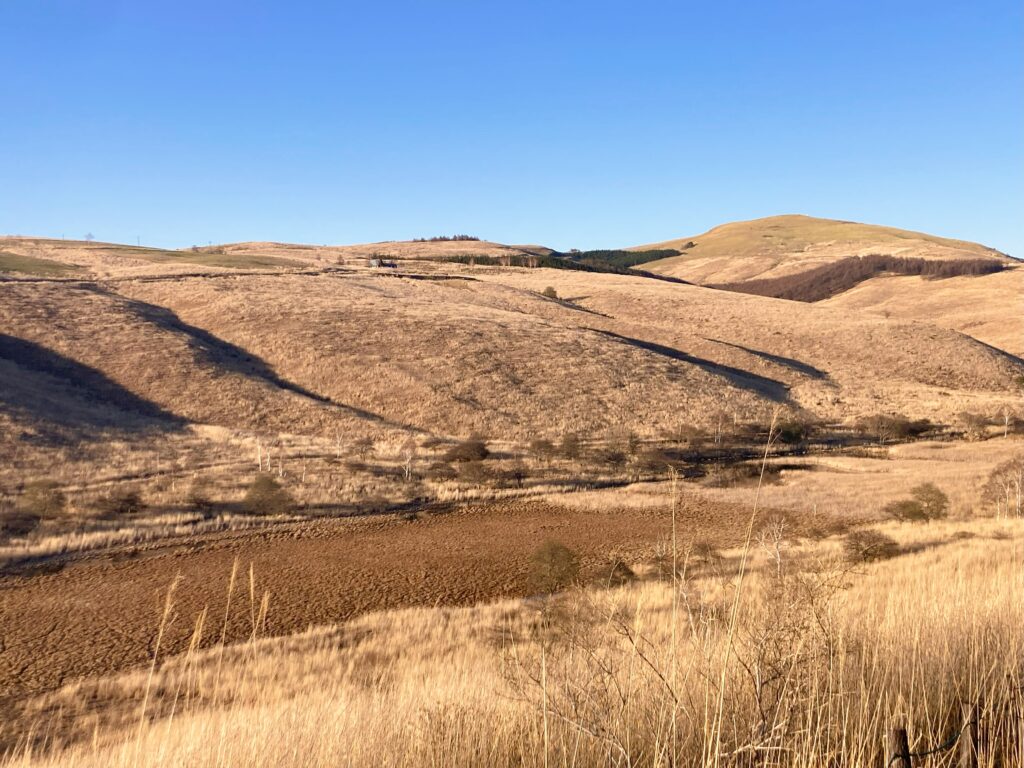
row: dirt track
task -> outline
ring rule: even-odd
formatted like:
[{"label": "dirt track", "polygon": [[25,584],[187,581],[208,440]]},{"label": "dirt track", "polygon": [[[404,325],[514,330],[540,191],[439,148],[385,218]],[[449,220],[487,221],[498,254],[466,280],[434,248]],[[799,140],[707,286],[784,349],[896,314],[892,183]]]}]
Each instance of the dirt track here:
[{"label": "dirt track", "polygon": [[[228,639],[247,638],[251,627],[248,570],[251,563],[255,575],[257,603],[266,589],[270,594],[268,632],[282,635],[313,625],[335,623],[366,612],[413,605],[464,604],[526,593],[529,553],[544,539],[554,538],[579,551],[586,575],[597,576],[612,553],[638,553],[669,534],[668,514],[635,511],[589,512],[536,502],[476,506],[411,522],[396,519],[340,520],[292,526],[271,531],[222,534],[198,541],[144,551],[133,557],[109,554],[70,563],[58,573],[0,579],[0,699],[19,698],[55,688],[79,677],[102,674],[139,665],[150,659],[168,587],[178,574],[181,578],[175,594],[173,619],[161,653],[182,650],[204,605],[210,609],[206,641],[217,641],[224,613],[229,578],[234,561],[239,561],[241,579],[233,600]],[[734,537],[742,512],[705,508],[695,500],[683,510],[683,518],[707,536]]]}]

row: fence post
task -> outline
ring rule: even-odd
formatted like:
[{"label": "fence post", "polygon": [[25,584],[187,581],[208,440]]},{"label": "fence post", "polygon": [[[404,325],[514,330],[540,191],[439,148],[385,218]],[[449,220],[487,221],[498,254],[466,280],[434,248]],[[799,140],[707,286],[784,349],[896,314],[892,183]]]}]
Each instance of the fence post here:
[{"label": "fence post", "polygon": [[962,703],[963,730],[959,742],[959,757],[958,768],[978,768],[979,716],[979,706],[974,703]]},{"label": "fence post", "polygon": [[894,727],[887,732],[885,743],[885,763],[884,768],[912,768],[907,730],[900,727]]}]

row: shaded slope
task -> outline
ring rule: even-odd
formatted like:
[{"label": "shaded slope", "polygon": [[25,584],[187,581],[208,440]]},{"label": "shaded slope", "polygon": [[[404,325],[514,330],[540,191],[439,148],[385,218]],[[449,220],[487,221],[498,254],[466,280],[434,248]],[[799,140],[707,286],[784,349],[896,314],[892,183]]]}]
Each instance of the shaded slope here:
[{"label": "shaded slope", "polygon": [[973,277],[1000,272],[1007,266],[1000,261],[992,259],[955,259],[933,260],[871,254],[863,256],[853,256],[817,266],[795,274],[729,283],[709,284],[709,287],[776,298],[808,302],[822,301],[842,293],[872,278],[887,273],[891,274],[920,276],[935,280],[969,276]]}]

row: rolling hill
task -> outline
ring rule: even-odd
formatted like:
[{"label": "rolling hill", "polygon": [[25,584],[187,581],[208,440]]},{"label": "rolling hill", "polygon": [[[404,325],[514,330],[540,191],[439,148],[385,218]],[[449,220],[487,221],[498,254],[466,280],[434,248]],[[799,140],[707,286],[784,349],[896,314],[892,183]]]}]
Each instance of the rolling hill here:
[{"label": "rolling hill", "polygon": [[[419,434],[455,437],[478,433],[494,439],[522,440],[540,434],[556,437],[570,430],[594,435],[627,421],[638,433],[653,435],[678,422],[703,423],[723,409],[735,420],[762,420],[777,405],[824,420],[847,420],[885,409],[947,421],[964,409],[990,407],[990,399],[1006,397],[1024,362],[954,331],[868,312],[789,302],[628,275],[448,263],[431,257],[458,248],[505,248],[490,243],[408,243],[398,269],[373,269],[347,247],[329,249],[252,243],[184,253],[187,263],[125,247],[29,240],[20,243],[21,256],[71,263],[79,275],[0,280],[0,332],[11,340],[3,374],[10,382],[6,416],[22,423],[61,420],[52,398],[78,387],[65,412],[78,414],[87,406],[128,413],[175,422],[275,433],[390,437]],[[47,386],[15,384],[19,376]],[[540,295],[550,285],[561,299]],[[46,405],[31,393],[47,393]]]},{"label": "rolling hill", "polygon": [[643,264],[644,270],[727,290],[829,305],[859,311],[872,316],[924,322],[960,331],[1018,357],[1024,354],[1024,270],[1016,259],[979,244],[886,227],[793,215],[724,224],[697,236],[637,247],[637,251],[665,247],[681,250],[680,255]]},{"label": "rolling hill", "polygon": [[670,247],[681,251],[681,255],[645,264],[646,270],[678,277],[701,284],[722,284],[789,275],[846,257],[873,254],[930,259],[985,259],[1006,260],[1005,254],[978,244],[887,227],[798,215],[784,215],[724,224],[699,235],[636,247],[632,250],[651,250]]}]

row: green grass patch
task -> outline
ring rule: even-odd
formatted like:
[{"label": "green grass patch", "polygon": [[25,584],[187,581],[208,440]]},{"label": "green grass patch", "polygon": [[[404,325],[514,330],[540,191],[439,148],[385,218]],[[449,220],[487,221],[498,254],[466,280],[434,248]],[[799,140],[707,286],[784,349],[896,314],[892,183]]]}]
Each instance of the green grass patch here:
[{"label": "green grass patch", "polygon": [[18,273],[44,277],[60,277],[78,272],[80,268],[76,266],[37,257],[20,255],[12,253],[0,251],[0,273]]}]

